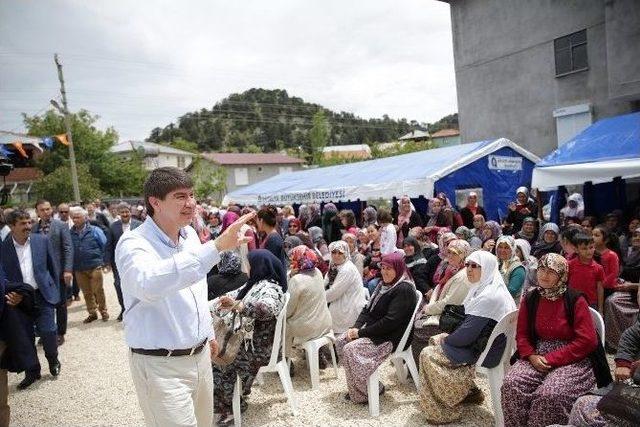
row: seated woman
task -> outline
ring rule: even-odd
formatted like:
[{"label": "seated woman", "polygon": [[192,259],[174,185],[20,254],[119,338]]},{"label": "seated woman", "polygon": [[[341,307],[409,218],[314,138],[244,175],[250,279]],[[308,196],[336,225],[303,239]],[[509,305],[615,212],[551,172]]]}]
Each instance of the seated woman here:
[{"label": "seated woman", "polygon": [[482,231],[486,222],[485,218],[484,216],[480,214],[476,214],[473,218],[473,224],[474,228],[470,230],[476,235],[476,236],[482,240]]},{"label": "seated woman", "polygon": [[350,254],[350,258],[353,263],[356,267],[361,277],[362,277],[364,265],[365,256],[358,251],[357,244],[356,236],[350,233],[346,233],[342,235],[342,240],[348,243]]},{"label": "seated woman", "polygon": [[474,232],[465,226],[459,226],[455,231],[456,236],[460,239],[467,241],[471,247],[471,248],[476,249],[480,249],[482,245],[482,240],[476,236]]},{"label": "seated woman", "polygon": [[499,269],[505,283],[514,300],[519,301],[520,296],[526,276],[526,270],[516,253],[516,243],[512,236],[502,236],[497,240],[496,250],[496,254],[499,261]]},{"label": "seated woman", "polygon": [[[474,384],[476,362],[497,322],[505,315],[515,310],[516,306],[503,281],[498,269],[498,262],[494,255],[484,251],[476,251],[468,256],[465,263],[467,277],[472,286],[464,301],[465,317],[461,324],[450,335],[440,334],[431,338],[432,345],[425,347],[420,355],[420,375],[421,379],[420,402],[428,423],[437,424],[450,423],[459,419],[463,413],[462,402],[478,403],[483,401],[482,393]],[[496,366],[502,355],[506,340],[496,340],[482,365],[489,368]]]},{"label": "seated woman", "polygon": [[[550,253],[540,259],[537,271],[537,287],[528,293],[520,306],[516,337],[519,359],[505,377],[502,388],[502,403],[505,425],[522,426],[547,426],[553,424],[566,424],[573,404],[578,397],[595,387],[596,380],[589,356],[597,347],[598,339],[586,299],[567,287],[568,275],[568,263],[562,255]],[[566,311],[572,298],[575,302],[572,314]]]},{"label": "seated woman", "polygon": [[331,315],[328,308],[324,288],[324,282],[321,274],[317,267],[320,260],[314,251],[301,244],[292,249],[289,255],[291,269],[289,274],[288,287],[290,297],[287,309],[287,319],[286,332],[287,349],[286,354],[290,356],[290,350],[293,344],[301,344],[307,341],[324,336],[331,330],[332,324]]},{"label": "seated woman", "polygon": [[621,278],[627,281],[636,283],[640,282],[640,226],[632,234],[630,240],[628,249],[623,254],[623,264],[620,273]]},{"label": "seated woman", "polygon": [[[398,345],[412,317],[417,301],[415,289],[404,264],[403,256],[399,253],[393,253],[384,256],[381,262],[382,279],[366,307],[363,308],[353,326],[335,342],[341,363],[345,370],[348,392],[345,398],[356,403],[367,403],[367,383],[370,376],[384,361]],[[385,392],[382,385],[380,393]]]},{"label": "seated woman", "polygon": [[555,223],[549,222],[542,226],[540,230],[538,241],[533,245],[531,254],[538,259],[548,253],[553,253],[560,254],[562,250],[561,245],[559,241],[560,231],[558,227]]},{"label": "seated woman", "polygon": [[505,220],[505,224],[506,228],[512,230],[512,232],[516,232],[522,228],[523,221],[526,217],[535,216],[538,212],[536,204],[533,199],[529,197],[529,190],[525,187],[519,187],[516,191],[516,200],[510,203],[508,207],[509,212]]},{"label": "seated woman", "polygon": [[403,248],[405,255],[404,261],[415,284],[417,290],[424,294],[430,289],[429,284],[427,261],[422,252],[419,242],[413,237],[409,236],[404,239]]},{"label": "seated woman", "polygon": [[516,234],[515,232],[514,238],[519,239],[523,239],[529,242],[530,245],[532,245],[536,242],[537,238],[536,229],[537,224],[536,220],[532,217],[526,217],[523,221],[522,227]]},{"label": "seated woman", "polygon": [[531,246],[528,241],[521,239],[515,239],[516,247],[516,254],[522,264],[525,268],[526,274],[521,294],[524,295],[530,288],[536,284],[536,271],[538,264],[538,260],[531,255]]},{"label": "seated woman", "polygon": [[326,299],[329,304],[329,310],[331,314],[334,333],[341,334],[345,332],[353,325],[366,302],[365,291],[363,290],[362,279],[356,267],[350,259],[350,253],[347,242],[341,241],[335,241],[330,244],[329,248],[331,255],[331,261],[329,270],[325,278],[324,285],[326,295]]},{"label": "seated woman", "polygon": [[404,195],[398,200],[397,229],[397,238],[396,242],[398,248],[402,248],[404,239],[409,236],[410,229],[415,227],[422,226],[422,221],[419,214],[416,211],[408,195]]},{"label": "seated woman", "polygon": [[442,332],[439,328],[439,318],[445,306],[450,304],[459,305],[463,302],[471,286],[468,280],[464,265],[465,260],[472,250],[469,244],[463,240],[453,240],[447,247],[447,263],[450,267],[450,276],[436,285],[436,287],[425,294],[426,304],[422,307],[414,324],[414,332],[412,342],[412,351],[417,365],[419,361],[419,357],[422,350],[427,344],[431,337]]},{"label": "seated woman", "polygon": [[[457,238],[454,233],[448,232],[441,232],[438,238],[438,254],[428,260],[427,265],[428,277],[430,280],[428,283],[429,288],[435,288],[447,274],[448,262],[448,255],[447,248],[452,241],[457,240]],[[445,281],[453,275],[451,273]]]},{"label": "seated woman", "polygon": [[[615,357],[615,370],[614,374],[615,380],[620,382],[629,381],[640,387],[640,316],[629,328],[624,331],[620,339],[618,350]],[[604,427],[610,425],[633,425],[617,419],[606,418],[598,411],[597,406],[602,396],[590,395],[585,395],[578,398],[574,404],[569,417],[569,424],[578,427]]]},{"label": "seated woman", "polygon": [[248,407],[243,395],[249,394],[254,380],[259,368],[268,365],[272,349],[277,317],[284,306],[284,294],[287,290],[287,280],[285,271],[280,260],[268,250],[260,249],[248,253],[250,268],[249,280],[243,287],[212,302],[213,310],[230,309],[238,311],[243,317],[245,327],[253,326],[251,341],[248,345],[240,345],[236,359],[227,366],[212,365],[214,386],[214,412],[219,415],[220,422],[216,425],[233,425],[232,404],[234,386],[236,381],[236,376],[240,377],[243,387],[241,406],[243,412]]},{"label": "seated woman", "polygon": [[207,278],[208,290],[208,300],[212,300],[220,296],[237,289],[247,282],[248,276],[241,269],[241,259],[239,255],[236,251],[224,251],[220,253],[220,261],[218,264],[218,273],[214,274]]}]

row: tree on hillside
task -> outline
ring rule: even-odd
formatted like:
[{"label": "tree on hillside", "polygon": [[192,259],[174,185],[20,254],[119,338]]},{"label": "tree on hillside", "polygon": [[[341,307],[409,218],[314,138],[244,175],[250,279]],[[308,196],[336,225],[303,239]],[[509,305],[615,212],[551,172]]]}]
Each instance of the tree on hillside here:
[{"label": "tree on hillside", "polygon": [[[62,165],[35,183],[34,188],[35,192],[48,200],[55,205],[73,200],[73,191],[71,183],[71,177],[70,168],[66,165]],[[83,200],[93,200],[103,196],[104,194],[100,187],[98,179],[90,173],[89,168],[84,164],[78,164],[77,167],[80,195]]]},{"label": "tree on hillside", "polygon": [[330,127],[323,111],[321,110],[314,114],[313,119],[313,126],[309,132],[310,150],[309,152],[310,164],[318,164],[323,155],[323,148],[328,145],[330,134]]},{"label": "tree on hillside", "polygon": [[[103,195],[118,196],[122,195],[131,196],[141,194],[146,172],[138,155],[134,153],[130,159],[126,160],[119,157],[109,151],[110,147],[117,142],[118,136],[113,127],[103,131],[99,130],[94,126],[99,116],[92,115],[84,109],[76,113],[71,115],[71,125],[78,170],[84,167],[90,176],[96,180],[97,190]],[[24,123],[30,135],[43,137],[65,133],[63,117],[51,109],[42,115],[29,116],[23,113]],[[58,176],[62,176],[61,168],[69,168],[68,148],[61,144],[54,144],[53,149],[45,152],[37,162],[37,166],[41,169],[44,174],[43,180],[49,180],[49,175],[57,171]],[[81,198],[89,198],[93,195],[83,194],[80,182]],[[66,185],[71,186],[70,179]]]}]

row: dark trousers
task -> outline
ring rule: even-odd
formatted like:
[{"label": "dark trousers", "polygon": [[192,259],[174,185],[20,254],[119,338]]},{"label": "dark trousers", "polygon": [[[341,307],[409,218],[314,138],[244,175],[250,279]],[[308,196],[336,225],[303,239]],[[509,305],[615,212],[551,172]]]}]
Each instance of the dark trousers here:
[{"label": "dark trousers", "polygon": [[70,296],[71,288],[67,287],[62,276],[59,279],[61,292],[60,293],[61,297],[60,303],[56,307],[56,315],[57,331],[57,335],[64,336],[67,330],[68,312],[66,303]]},{"label": "dark trousers", "polygon": [[[57,339],[57,327],[55,319],[55,306],[49,303],[44,299],[39,291],[35,291],[35,302],[39,308],[39,313],[35,320],[35,330],[42,339],[43,346],[45,355],[48,360],[54,360],[58,358]],[[40,372],[40,366],[39,362],[35,365],[27,370],[31,372]],[[32,341],[35,350],[35,335]]]},{"label": "dark trousers", "polygon": [[72,282],[72,286],[69,294],[69,290],[67,293],[67,299],[69,299],[72,297],[78,297],[80,292],[80,289],[74,273],[74,276]]},{"label": "dark trousers", "polygon": [[123,296],[121,288],[121,280],[119,274],[119,273],[115,264],[112,264],[112,271],[114,279],[114,286],[117,294],[117,298],[122,311],[123,313],[125,309],[124,307]]}]

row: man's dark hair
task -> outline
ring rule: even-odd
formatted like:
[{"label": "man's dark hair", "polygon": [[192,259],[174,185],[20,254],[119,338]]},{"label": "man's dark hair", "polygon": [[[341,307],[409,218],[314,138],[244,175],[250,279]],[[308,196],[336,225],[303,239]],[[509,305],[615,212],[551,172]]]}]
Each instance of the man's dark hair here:
[{"label": "man's dark hair", "polygon": [[576,224],[571,224],[564,229],[561,233],[560,237],[566,240],[575,246],[577,243],[574,238],[579,234],[585,234],[581,226]]},{"label": "man's dark hair", "polygon": [[19,220],[23,220],[26,219],[31,220],[31,215],[30,217],[29,213],[22,209],[15,209],[7,214],[6,217],[6,223],[9,225],[15,225]]},{"label": "man's dark hair", "polygon": [[46,203],[51,203],[48,200],[44,199],[40,199],[38,200],[37,200],[34,206],[34,207],[37,211],[38,206],[39,206]]},{"label": "man's dark hair", "polygon": [[588,234],[584,233],[580,233],[576,234],[573,239],[574,239],[574,244],[575,246],[588,245],[594,243],[594,240],[592,236]]},{"label": "man's dark hair", "polygon": [[155,212],[149,201],[149,197],[155,197],[162,200],[171,192],[180,189],[189,188],[193,188],[193,182],[190,176],[184,170],[174,167],[163,167],[152,170],[143,186],[144,198],[146,208],[148,215],[153,216]]},{"label": "man's dark hair", "polygon": [[272,227],[276,225],[277,210],[275,206],[270,205],[266,205],[261,208],[257,213],[257,217],[262,220],[268,225]]}]

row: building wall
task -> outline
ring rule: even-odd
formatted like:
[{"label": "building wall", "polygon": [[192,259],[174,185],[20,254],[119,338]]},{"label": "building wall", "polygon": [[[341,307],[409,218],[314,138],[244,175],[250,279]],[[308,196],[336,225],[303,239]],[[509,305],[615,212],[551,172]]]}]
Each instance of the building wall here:
[{"label": "building wall", "polygon": [[[226,184],[227,188],[226,192],[228,193],[236,190],[236,189],[262,181],[266,179],[284,172],[295,171],[302,169],[300,164],[279,164],[274,165],[241,165],[225,166],[227,173]],[[243,178],[246,176],[247,180],[245,184],[237,182],[236,178]],[[240,170],[239,173],[235,171]],[[246,171],[246,174],[242,171]]]},{"label": "building wall", "polygon": [[[627,85],[625,99],[610,99],[608,66],[606,14],[611,16],[610,22],[620,23],[620,14],[626,18],[625,25],[636,30],[635,40],[619,29],[610,44],[616,44],[616,62],[635,64],[617,73],[614,81],[640,79],[638,52],[637,31],[640,26],[640,19],[628,10],[640,8],[640,3],[635,0],[532,0],[515,2],[511,0],[450,0],[461,137],[464,143],[500,137],[509,138],[539,156],[544,156],[557,147],[556,121],[553,115],[554,110],[580,104],[591,104],[592,120],[633,111],[632,99],[640,99],[640,91],[633,92],[633,85]],[[559,77],[555,74],[554,39],[587,28],[588,70]]]},{"label": "building wall", "polygon": [[439,147],[445,147],[454,145],[458,145],[461,143],[461,139],[460,135],[455,135],[457,136],[453,136],[443,137],[433,138],[433,142]]},{"label": "building wall", "polygon": [[[160,153],[158,156],[150,157],[145,157],[144,162],[145,168],[148,170],[152,170],[159,167],[178,167],[182,169],[186,168],[191,164],[193,160],[193,156]],[[180,163],[179,158],[183,158],[182,163]]]}]

